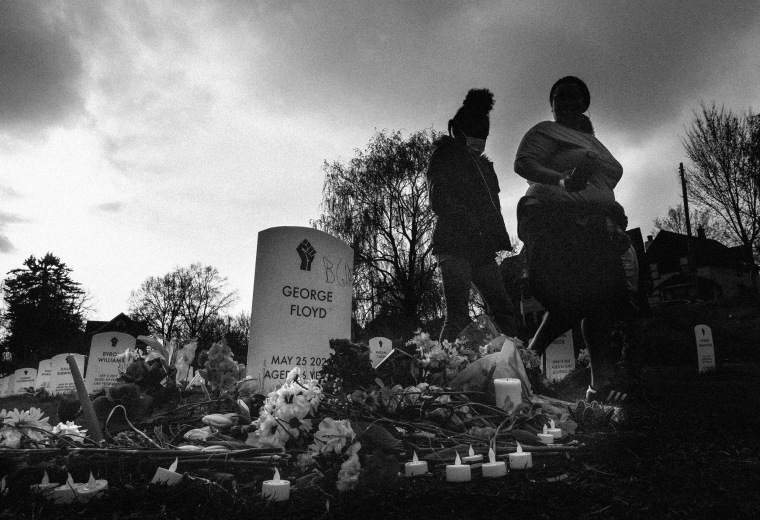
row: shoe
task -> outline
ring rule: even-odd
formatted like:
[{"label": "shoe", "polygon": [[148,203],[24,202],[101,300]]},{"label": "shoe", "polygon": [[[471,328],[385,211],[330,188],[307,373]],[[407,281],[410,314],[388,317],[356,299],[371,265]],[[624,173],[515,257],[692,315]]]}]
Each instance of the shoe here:
[{"label": "shoe", "polygon": [[593,401],[596,401],[602,404],[618,406],[622,405],[628,397],[629,393],[624,387],[612,384],[608,384],[596,390],[590,384],[586,392],[586,402],[589,403]]}]

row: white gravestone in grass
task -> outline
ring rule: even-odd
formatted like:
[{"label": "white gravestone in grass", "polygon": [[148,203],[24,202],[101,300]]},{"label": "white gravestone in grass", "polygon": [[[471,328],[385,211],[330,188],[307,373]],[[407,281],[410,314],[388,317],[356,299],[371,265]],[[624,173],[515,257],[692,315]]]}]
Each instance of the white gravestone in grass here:
[{"label": "white gravestone in grass", "polygon": [[8,376],[0,378],[0,398],[6,397],[8,394],[7,395],[8,380],[10,376]]},{"label": "white gravestone in grass", "polygon": [[9,396],[14,395],[15,391],[15,374],[11,374],[5,378],[4,377],[3,394],[5,396]]},{"label": "white gravestone in grass", "polygon": [[93,335],[91,343],[90,354],[88,360],[85,381],[88,392],[92,393],[117,383],[120,364],[116,357],[127,349],[136,349],[136,338],[127,333],[119,332],[104,332]]},{"label": "white gravestone in grass", "polygon": [[274,227],[259,232],[258,237],[247,365],[247,374],[260,382],[260,392],[266,392],[282,384],[289,371],[298,365],[307,378],[315,378],[330,355],[329,339],[351,339],[351,309],[353,273],[353,250],[339,239],[315,229],[300,227]]},{"label": "white gravestone in grass", "polygon": [[50,391],[50,385],[52,369],[52,359],[41,360],[38,366],[37,375],[35,383],[35,390],[44,389],[42,390]]},{"label": "white gravestone in grass", "polygon": [[378,364],[385,359],[385,358],[393,349],[391,340],[384,337],[373,337],[369,342],[370,355],[373,367],[377,368]]},{"label": "white gravestone in grass", "polygon": [[708,325],[698,325],[694,328],[697,346],[698,364],[698,371],[701,372],[716,370],[716,365],[713,339],[711,329]]},{"label": "white gravestone in grass", "polygon": [[568,375],[575,367],[575,357],[572,330],[571,329],[555,340],[546,350],[545,355],[546,378],[550,381],[559,381]]},{"label": "white gravestone in grass", "polygon": [[[75,392],[76,390],[70,367],[67,360],[68,354],[60,354],[55,356],[51,359],[52,363],[51,375],[50,392],[53,395]],[[85,356],[80,354],[72,354],[79,369],[81,374],[84,370]]]},{"label": "white gravestone in grass", "polygon": [[29,368],[16,369],[14,376],[15,393],[19,394],[23,392],[28,388],[34,389],[36,381],[37,369]]}]

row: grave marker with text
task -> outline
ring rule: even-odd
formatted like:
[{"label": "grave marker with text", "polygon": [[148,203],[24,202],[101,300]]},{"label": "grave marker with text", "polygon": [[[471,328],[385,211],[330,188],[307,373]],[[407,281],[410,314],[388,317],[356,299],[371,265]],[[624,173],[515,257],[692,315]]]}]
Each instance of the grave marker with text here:
[{"label": "grave marker with text", "polygon": [[701,372],[715,370],[716,366],[713,339],[711,329],[708,325],[697,325],[694,330],[696,339],[698,360],[698,371]]}]

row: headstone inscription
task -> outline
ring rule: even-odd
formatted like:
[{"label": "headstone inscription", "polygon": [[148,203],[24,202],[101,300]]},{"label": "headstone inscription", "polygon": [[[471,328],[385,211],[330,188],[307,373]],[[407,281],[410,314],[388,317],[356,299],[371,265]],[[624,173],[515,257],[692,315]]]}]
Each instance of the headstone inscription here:
[{"label": "headstone inscription", "polygon": [[575,369],[575,356],[572,332],[572,328],[558,338],[546,349],[545,356],[546,378],[550,381],[559,381],[568,375],[571,371]]},{"label": "headstone inscription", "polygon": [[103,332],[92,335],[90,353],[87,363],[85,381],[88,392],[95,392],[117,383],[120,365],[116,357],[127,349],[136,349],[136,338],[129,334],[122,332]]},{"label": "headstone inscription", "polygon": [[[51,375],[50,392],[53,395],[74,392],[76,391],[73,378],[70,367],[67,361],[68,354],[64,353],[55,356],[51,359],[52,363]],[[80,372],[84,372],[85,356],[80,354],[72,354],[74,357]]]},{"label": "headstone inscription", "polygon": [[29,368],[16,369],[14,376],[15,393],[22,393],[28,388],[34,388],[36,383],[37,369]]},{"label": "headstone inscription", "polygon": [[698,365],[698,371],[700,372],[715,370],[716,366],[713,339],[711,329],[708,325],[697,325],[695,328],[695,334],[697,347]]},{"label": "headstone inscription", "polygon": [[374,368],[377,368],[378,366],[393,349],[391,340],[384,337],[374,337],[369,340],[370,357]]},{"label": "headstone inscription", "polygon": [[259,382],[261,390],[265,392],[281,384],[290,370],[297,366],[310,378],[314,378],[330,355],[329,339],[347,339],[351,337],[351,309],[353,270],[353,250],[339,239],[315,229],[300,227],[275,227],[260,231],[258,238],[247,364],[247,373]]},{"label": "headstone inscription", "polygon": [[49,392],[50,391],[50,387],[52,368],[52,359],[41,360],[38,366],[37,377],[35,383],[35,390],[43,389]]}]

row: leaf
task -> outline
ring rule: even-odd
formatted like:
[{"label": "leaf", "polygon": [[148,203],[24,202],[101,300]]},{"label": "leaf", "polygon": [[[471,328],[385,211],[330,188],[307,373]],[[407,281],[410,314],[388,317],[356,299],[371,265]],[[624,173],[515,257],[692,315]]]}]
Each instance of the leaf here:
[{"label": "leaf", "polygon": [[576,422],[568,419],[559,423],[559,427],[569,435],[574,435],[578,425]]},{"label": "leaf", "polygon": [[369,423],[356,423],[352,422],[352,428],[362,442],[373,448],[388,449],[397,449],[401,444],[400,440],[394,437],[389,430],[380,425]]},{"label": "leaf", "polygon": [[526,431],[522,430],[513,430],[510,434],[515,440],[523,444],[534,446],[540,446],[544,445],[540,438],[538,436]]}]

